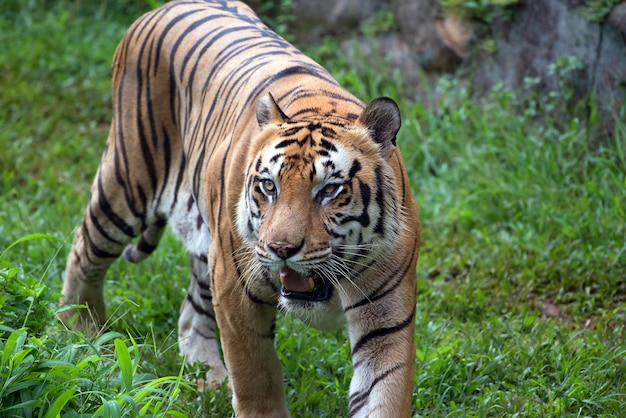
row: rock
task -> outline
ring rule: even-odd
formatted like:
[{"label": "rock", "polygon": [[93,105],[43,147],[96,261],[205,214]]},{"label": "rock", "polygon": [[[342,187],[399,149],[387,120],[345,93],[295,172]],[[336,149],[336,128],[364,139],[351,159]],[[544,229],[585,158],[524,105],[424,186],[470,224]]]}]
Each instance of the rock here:
[{"label": "rock", "polygon": [[[541,88],[547,93],[553,91],[559,92],[564,83],[569,83],[573,89],[573,101],[584,99],[591,93],[596,97],[602,126],[610,129],[623,102],[624,91],[623,84],[626,80],[626,46],[617,32],[610,26],[590,22],[576,12],[576,2],[564,0],[525,0],[516,10],[511,20],[495,22],[491,28],[496,50],[494,54],[481,53],[472,61],[475,66],[474,86],[480,91],[485,91],[501,81],[508,87],[518,90],[523,89],[525,77],[539,78]],[[567,57],[576,57],[580,65],[578,69],[570,74],[569,80],[563,80],[559,74],[550,70],[551,65]]]},{"label": "rock", "polygon": [[[380,34],[373,38],[361,36],[360,26],[363,20],[390,6],[387,0],[294,0],[296,20],[288,31],[301,44],[316,44],[325,34],[342,38],[342,48],[352,65],[359,65],[365,55],[367,64],[377,71],[401,70],[407,80],[407,95],[425,97],[424,91],[432,91],[428,85],[443,72],[453,72],[460,68],[459,74],[477,95],[486,94],[495,84],[502,83],[515,91],[523,91],[528,77],[538,81],[536,94],[547,96],[551,92],[562,93],[565,85],[570,91],[571,102],[560,106],[585,120],[590,114],[587,98],[592,94],[596,101],[600,127],[611,130],[616,117],[620,114],[624,98],[626,79],[626,0],[615,6],[608,15],[605,23],[595,23],[584,18],[578,11],[581,6],[587,5],[589,0],[525,0],[514,7],[510,19],[493,21],[487,29],[481,27],[492,39],[496,49],[492,52],[481,50],[475,41],[477,30],[471,22],[456,16],[441,16],[439,0],[391,0],[391,6],[398,28],[397,32]],[[569,72],[555,71],[554,63],[565,62],[571,57],[577,58],[578,66]],[[356,57],[353,46],[356,40],[361,53]]]},{"label": "rock", "polygon": [[451,71],[459,65],[460,59],[453,49],[446,45],[437,30],[436,23],[438,19],[440,7],[437,0],[392,0],[392,9],[399,27],[400,33],[410,48],[416,62],[425,70],[444,71]]},{"label": "rock", "polygon": [[360,22],[384,8],[388,2],[384,0],[294,0],[294,12],[297,17],[297,23],[292,25],[293,33],[299,41],[310,44],[318,42],[324,35],[331,35],[341,37],[345,37],[357,31]]},{"label": "rock", "polygon": [[622,2],[614,7],[610,12],[607,18],[607,22],[616,30],[622,35],[622,39],[626,42],[626,3]]},{"label": "rock", "polygon": [[453,15],[451,16],[446,16],[436,21],[435,26],[438,34],[444,44],[455,52],[458,57],[462,58],[466,58],[469,56],[470,48],[470,44],[474,37],[475,28],[472,22],[465,18]]}]

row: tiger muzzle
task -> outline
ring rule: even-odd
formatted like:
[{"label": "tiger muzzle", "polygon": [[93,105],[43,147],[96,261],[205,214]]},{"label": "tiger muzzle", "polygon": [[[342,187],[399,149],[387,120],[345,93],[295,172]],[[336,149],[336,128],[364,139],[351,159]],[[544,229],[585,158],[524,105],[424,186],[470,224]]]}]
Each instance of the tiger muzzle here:
[{"label": "tiger muzzle", "polygon": [[280,292],[281,296],[286,298],[306,301],[321,302],[329,300],[332,295],[332,286],[326,281],[314,274],[301,274],[285,265],[279,270],[279,274],[281,285]]},{"label": "tiger muzzle", "polygon": [[282,259],[287,259],[298,253],[303,246],[303,242],[297,245],[289,242],[279,241],[281,242],[271,242],[267,244],[270,249],[277,255]]}]

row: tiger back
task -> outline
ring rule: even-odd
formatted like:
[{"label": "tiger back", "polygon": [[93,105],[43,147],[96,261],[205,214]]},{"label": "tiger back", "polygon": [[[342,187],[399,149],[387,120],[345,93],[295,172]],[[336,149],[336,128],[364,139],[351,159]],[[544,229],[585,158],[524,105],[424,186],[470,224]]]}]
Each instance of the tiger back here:
[{"label": "tiger back", "polygon": [[[233,1],[175,0],[139,18],[129,29],[116,50],[112,69],[113,116],[109,135],[82,222],[77,231],[67,263],[61,304],[84,303],[89,309],[64,312],[63,318],[84,329],[100,327],[107,319],[103,291],[105,272],[120,255],[135,263],[153,253],[166,226],[170,225],[190,255],[190,284],[181,308],[178,333],[180,350],[190,364],[200,361],[210,366],[206,379],[216,385],[228,379],[238,417],[288,417],[280,364],[274,348],[277,309],[281,309],[320,329],[333,329],[347,322],[354,373],[350,386],[349,411],[351,417],[409,417],[413,390],[416,275],[420,229],[419,216],[395,136],[400,128],[400,113],[393,99],[377,98],[366,105],[338,85],[328,72],[266,27],[245,4]],[[218,327],[224,358],[222,362],[216,331]]]}]

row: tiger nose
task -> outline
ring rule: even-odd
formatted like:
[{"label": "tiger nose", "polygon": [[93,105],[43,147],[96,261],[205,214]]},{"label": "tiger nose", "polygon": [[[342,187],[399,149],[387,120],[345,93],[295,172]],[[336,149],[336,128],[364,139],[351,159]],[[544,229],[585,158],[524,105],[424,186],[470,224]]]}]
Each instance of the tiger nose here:
[{"label": "tiger nose", "polygon": [[284,242],[270,242],[268,245],[270,249],[282,259],[286,259],[291,257],[297,253],[301,249],[303,244],[301,243],[298,245],[288,242]]}]

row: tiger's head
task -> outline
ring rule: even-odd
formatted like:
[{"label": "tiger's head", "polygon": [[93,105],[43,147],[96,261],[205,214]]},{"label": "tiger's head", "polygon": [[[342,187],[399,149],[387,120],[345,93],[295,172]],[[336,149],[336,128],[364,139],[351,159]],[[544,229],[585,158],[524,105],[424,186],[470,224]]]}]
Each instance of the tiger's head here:
[{"label": "tiger's head", "polygon": [[251,143],[245,168],[245,179],[237,210],[237,228],[251,256],[244,277],[248,290],[277,294],[280,307],[321,328],[334,327],[327,320],[341,312],[342,306],[364,296],[367,284],[362,282],[370,266],[396,243],[402,229],[404,214],[399,198],[401,183],[393,169],[396,134],[400,127],[400,114],[397,104],[389,98],[378,98],[371,102],[354,121],[326,116],[320,116],[291,120],[278,106],[270,94],[257,104],[257,119],[262,131]]}]

